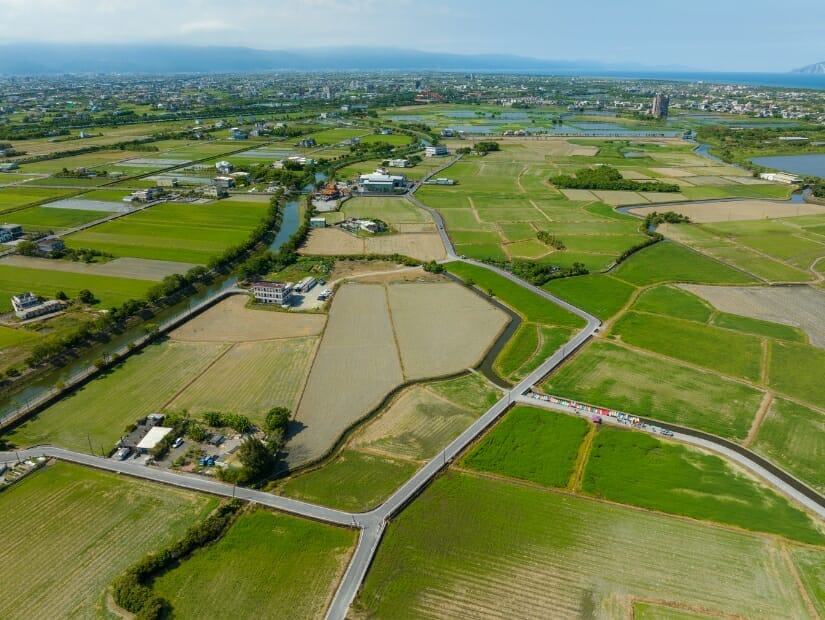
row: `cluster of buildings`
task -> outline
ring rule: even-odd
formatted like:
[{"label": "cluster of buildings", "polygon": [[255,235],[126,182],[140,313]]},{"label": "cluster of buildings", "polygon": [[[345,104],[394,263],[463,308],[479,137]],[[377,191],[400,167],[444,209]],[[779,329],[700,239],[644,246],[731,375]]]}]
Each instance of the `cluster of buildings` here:
[{"label": "cluster of buildings", "polygon": [[38,296],[31,292],[25,292],[11,297],[12,306],[15,314],[20,320],[26,320],[53,313],[63,310],[67,305],[64,301],[56,300],[41,300]]},{"label": "cluster of buildings", "polygon": [[144,203],[153,201],[158,199],[164,194],[164,189],[160,187],[151,187],[153,188],[148,188],[136,190],[123,198],[123,202],[130,203],[139,202]]},{"label": "cluster of buildings", "polygon": [[0,226],[0,243],[8,243],[13,242],[22,238],[24,234],[24,231],[21,225],[5,223]]},{"label": "cluster of buildings", "polygon": [[401,193],[405,193],[409,188],[411,184],[405,175],[401,174],[389,174],[385,169],[379,169],[372,173],[359,175],[357,182],[357,192],[362,193],[392,194]]}]

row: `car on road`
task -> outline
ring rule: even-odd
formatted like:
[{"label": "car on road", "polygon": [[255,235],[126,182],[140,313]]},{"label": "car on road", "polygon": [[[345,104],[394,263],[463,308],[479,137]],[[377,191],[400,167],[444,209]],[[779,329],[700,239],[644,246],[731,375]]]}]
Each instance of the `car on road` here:
[{"label": "car on road", "polygon": [[177,438],[176,438],[172,445],[173,448],[177,448],[181,446],[184,442],[184,441],[183,437],[179,437]]}]

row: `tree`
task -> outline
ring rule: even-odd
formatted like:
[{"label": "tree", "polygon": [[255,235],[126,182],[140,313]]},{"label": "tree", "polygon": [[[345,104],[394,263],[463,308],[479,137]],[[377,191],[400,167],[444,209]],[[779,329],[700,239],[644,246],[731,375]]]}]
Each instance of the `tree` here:
[{"label": "tree", "polygon": [[77,296],[78,301],[82,303],[91,305],[98,301],[90,290],[86,289],[82,289]]},{"label": "tree", "polygon": [[17,253],[23,256],[39,256],[40,253],[39,249],[36,242],[29,240],[22,240],[17,244],[15,248]]},{"label": "tree", "polygon": [[291,417],[291,411],[285,407],[273,407],[267,414],[265,421],[265,428],[270,433],[278,431],[285,432]]},{"label": "tree", "polygon": [[271,451],[263,442],[256,438],[250,437],[245,440],[239,447],[237,453],[240,461],[244,468],[247,480],[257,480],[265,476],[270,470],[273,461],[273,457]]}]

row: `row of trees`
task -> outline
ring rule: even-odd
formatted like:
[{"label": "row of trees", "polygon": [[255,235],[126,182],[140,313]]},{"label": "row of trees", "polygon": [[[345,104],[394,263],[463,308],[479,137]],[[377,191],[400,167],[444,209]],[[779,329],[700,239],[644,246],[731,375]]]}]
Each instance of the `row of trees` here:
[{"label": "row of trees", "polygon": [[636,181],[623,178],[620,172],[614,167],[605,165],[592,168],[583,168],[576,171],[575,176],[567,175],[559,175],[550,177],[549,181],[559,188],[566,189],[617,190],[659,192],[680,192],[680,187],[674,184],[657,181]]},{"label": "row of trees", "polygon": [[566,247],[561,239],[560,239],[553,234],[547,231],[538,231],[537,236],[538,240],[547,245],[557,250],[561,251],[566,249]]}]

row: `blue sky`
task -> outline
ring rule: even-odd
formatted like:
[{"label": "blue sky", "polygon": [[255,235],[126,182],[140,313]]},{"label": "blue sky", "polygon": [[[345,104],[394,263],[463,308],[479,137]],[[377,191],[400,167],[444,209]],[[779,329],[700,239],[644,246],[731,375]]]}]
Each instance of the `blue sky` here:
[{"label": "blue sky", "polygon": [[267,49],[286,49],[347,45],[393,47],[457,53],[505,53],[549,59],[575,60],[586,59],[614,63],[638,63],[723,71],[784,71],[825,59],[825,3],[821,0],[687,0],[591,0],[587,2],[519,0],[187,0],[0,0],[0,42],[166,42],[202,45],[238,45]]}]

